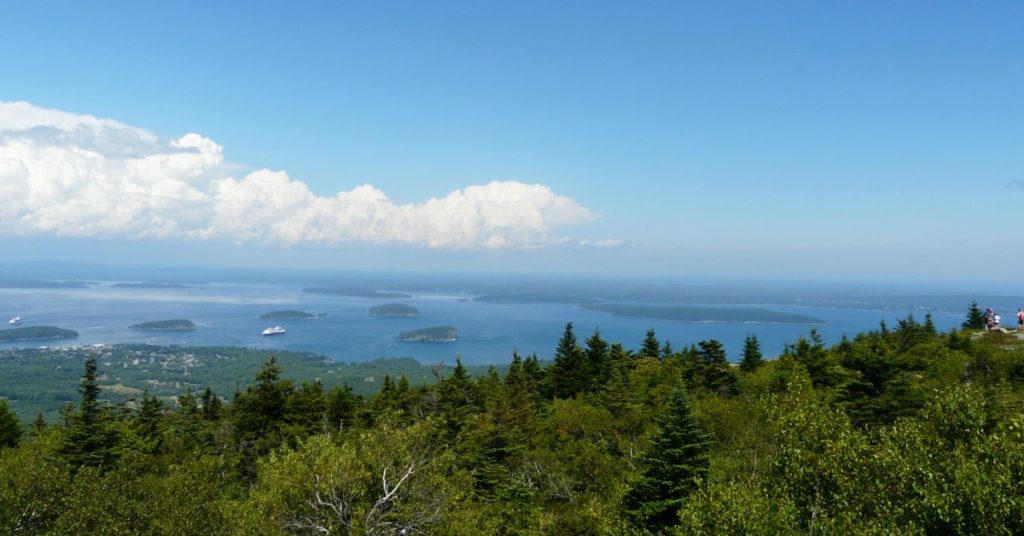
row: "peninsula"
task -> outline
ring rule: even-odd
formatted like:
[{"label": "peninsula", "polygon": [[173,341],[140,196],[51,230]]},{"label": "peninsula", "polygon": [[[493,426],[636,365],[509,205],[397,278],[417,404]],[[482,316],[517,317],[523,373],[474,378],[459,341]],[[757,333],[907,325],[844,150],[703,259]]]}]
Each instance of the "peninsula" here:
[{"label": "peninsula", "polygon": [[71,330],[48,326],[40,326],[36,327],[28,327],[0,330],[0,342],[42,341],[47,340],[56,340],[73,339],[79,336],[78,332]]}]

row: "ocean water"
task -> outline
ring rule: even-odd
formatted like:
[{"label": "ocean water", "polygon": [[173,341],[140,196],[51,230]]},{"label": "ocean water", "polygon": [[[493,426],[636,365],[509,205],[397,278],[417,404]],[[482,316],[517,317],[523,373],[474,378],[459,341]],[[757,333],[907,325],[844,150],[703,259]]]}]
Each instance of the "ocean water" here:
[{"label": "ocean water", "polygon": [[[234,346],[314,352],[344,362],[366,361],[381,357],[412,357],[424,363],[453,362],[458,355],[467,364],[508,363],[513,351],[550,358],[567,322],[571,321],[581,342],[597,328],[605,339],[636,349],[650,327],[676,348],[712,338],[723,342],[731,360],[738,360],[745,335],[756,334],[766,355],[777,355],[788,344],[809,333],[811,326],[749,323],[696,323],[614,316],[604,312],[585,310],[570,304],[498,304],[472,301],[472,296],[415,292],[411,298],[387,299],[349,297],[304,293],[299,285],[257,284],[210,284],[201,288],[173,289],[111,288],[107,282],[85,289],[0,289],[0,320],[22,315],[24,326],[54,326],[77,330],[81,337],[68,341],[0,343],[0,348],[127,343],[198,346]],[[881,319],[893,326],[907,312],[877,309],[854,309],[761,304],[755,307],[814,316],[827,322],[816,327],[827,343],[835,343],[843,336],[877,328]],[[454,343],[409,343],[398,340],[399,332],[434,325],[455,325],[460,338]],[[196,331],[160,333],[134,331],[127,327],[135,323],[173,318],[186,318],[199,325]],[[394,302],[406,303],[421,309],[419,318],[381,318],[368,315],[370,306]],[[260,320],[259,315],[284,308],[327,314],[318,320]],[[941,331],[959,325],[964,314],[935,310],[934,322]],[[289,333],[276,337],[262,337],[259,332],[273,325],[283,325]],[[925,313],[915,310],[920,321]]]}]

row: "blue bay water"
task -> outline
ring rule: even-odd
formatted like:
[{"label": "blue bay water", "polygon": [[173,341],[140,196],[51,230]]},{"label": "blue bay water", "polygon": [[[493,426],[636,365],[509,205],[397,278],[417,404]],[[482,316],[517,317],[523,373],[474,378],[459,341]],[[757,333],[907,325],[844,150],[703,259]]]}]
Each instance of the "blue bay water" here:
[{"label": "blue bay water", "polygon": [[[605,312],[585,310],[570,304],[498,304],[471,301],[472,296],[414,293],[412,298],[394,299],[359,298],[303,293],[300,286],[264,284],[213,284],[201,288],[179,289],[112,288],[104,284],[85,289],[0,289],[0,319],[22,315],[25,327],[47,325],[73,329],[81,334],[77,340],[53,342],[0,343],[0,348],[127,343],[198,346],[233,346],[313,352],[343,362],[365,361],[381,357],[412,357],[424,363],[453,362],[457,355],[467,364],[508,363],[513,351],[550,358],[567,321],[573,321],[580,342],[597,328],[608,341],[623,343],[628,348],[637,348],[649,327],[655,329],[660,340],[669,340],[675,348],[713,338],[723,342],[731,360],[737,360],[746,334],[756,334],[766,355],[778,355],[786,345],[809,333],[810,326],[780,324],[685,322],[614,316]],[[759,304],[755,307],[809,315],[826,321],[817,328],[827,343],[835,343],[843,336],[877,328],[883,318],[892,327],[906,312]],[[453,343],[409,343],[398,340],[399,332],[432,325],[455,325],[460,339]],[[191,332],[141,332],[129,329],[131,324],[175,318],[191,319],[199,328]],[[406,303],[421,309],[419,318],[381,318],[368,315],[370,306],[392,302]],[[295,309],[327,315],[319,320],[260,320],[259,315],[280,309]],[[960,324],[964,315],[937,310],[933,315],[938,329],[945,330]],[[273,325],[283,325],[289,333],[278,337],[262,337],[259,332]]]}]

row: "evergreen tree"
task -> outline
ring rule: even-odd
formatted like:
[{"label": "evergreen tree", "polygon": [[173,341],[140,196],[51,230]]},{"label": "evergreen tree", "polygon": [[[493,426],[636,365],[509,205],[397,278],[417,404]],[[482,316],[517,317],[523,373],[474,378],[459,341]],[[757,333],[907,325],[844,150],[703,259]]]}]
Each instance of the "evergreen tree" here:
[{"label": "evergreen tree", "polygon": [[661,351],[661,359],[665,360],[669,359],[673,357],[675,353],[670,341],[666,340],[662,346]]},{"label": "evergreen tree", "polygon": [[740,369],[745,372],[752,372],[762,365],[764,361],[759,342],[755,334],[748,334],[745,339],[742,355],[742,359],[740,363]]},{"label": "evergreen tree", "polygon": [[678,523],[677,513],[689,494],[697,488],[697,479],[706,477],[709,465],[708,456],[710,441],[691,412],[684,390],[681,386],[673,390],[666,413],[658,416],[658,429],[649,451],[640,461],[643,471],[641,476],[623,498],[624,511],[633,523],[654,533],[665,530]]},{"label": "evergreen tree", "polygon": [[566,326],[565,330],[556,350],[554,362],[548,370],[548,395],[555,398],[570,398],[583,391],[586,385],[586,357],[583,349],[578,343],[573,331],[573,326],[570,321]]},{"label": "evergreen tree", "polygon": [[636,392],[631,385],[629,376],[631,361],[627,353],[619,343],[612,344],[612,353],[614,358],[611,376],[601,394],[603,399],[603,406],[615,416],[620,418],[631,406]]},{"label": "evergreen tree", "polygon": [[523,391],[526,383],[526,378],[523,369],[523,361],[518,352],[514,350],[512,360],[507,370],[503,383],[514,392],[519,391]]},{"label": "evergreen tree", "polygon": [[202,415],[204,420],[213,421],[219,419],[222,410],[223,404],[220,398],[213,391],[209,386],[203,392],[200,399],[202,407]]},{"label": "evergreen tree", "polygon": [[816,387],[831,387],[839,384],[843,378],[842,370],[834,356],[829,354],[819,332],[813,327],[810,332],[810,338],[800,337],[796,343],[787,347],[786,353],[796,359],[800,364],[804,366]]},{"label": "evergreen tree", "polygon": [[738,384],[736,374],[732,367],[728,364],[726,353],[721,342],[713,339],[698,343],[699,349],[695,352],[698,357],[695,368],[692,372],[684,371],[684,378],[690,379],[690,385],[696,383],[705,388],[724,396],[732,396],[738,392]]},{"label": "evergreen tree", "polygon": [[397,401],[395,384],[389,374],[385,374],[381,388],[374,397],[371,403],[372,411],[375,416],[380,416],[396,410],[398,405]]},{"label": "evergreen tree", "polygon": [[979,308],[976,300],[972,300],[971,304],[970,304],[966,318],[962,325],[963,329],[986,329],[986,321],[983,313]]},{"label": "evergreen tree", "polygon": [[72,402],[69,401],[62,405],[59,411],[61,418],[61,423],[65,429],[70,429],[74,421],[75,407]]},{"label": "evergreen tree", "polygon": [[174,415],[171,430],[175,438],[178,442],[176,446],[188,449],[194,449],[202,444],[203,439],[200,420],[201,416],[198,400],[190,386],[184,394],[177,396],[178,411]]},{"label": "evergreen tree", "polygon": [[613,343],[610,347],[610,362],[613,370],[621,366],[627,369],[631,367],[635,356],[629,351],[625,349],[621,343]]},{"label": "evergreen tree", "polygon": [[136,429],[138,434],[147,444],[147,449],[151,451],[156,450],[159,446],[159,428],[164,409],[164,404],[160,400],[146,392],[143,396],[139,411],[134,420]]},{"label": "evergreen tree", "polygon": [[284,422],[285,403],[293,388],[290,381],[282,380],[280,376],[282,371],[275,358],[271,357],[256,375],[256,384],[237,394],[232,409],[235,415],[236,433],[243,441],[254,442],[258,450],[264,452],[277,445],[280,441],[279,429]]},{"label": "evergreen tree", "polygon": [[535,353],[523,360],[523,374],[528,390],[536,397],[540,396],[547,377],[547,374],[540,363],[536,353]]},{"label": "evergreen tree", "polygon": [[327,401],[320,381],[303,382],[302,386],[288,394],[285,404],[284,419],[288,426],[286,435],[291,439],[308,435],[322,431],[326,410]]},{"label": "evergreen tree", "polygon": [[607,382],[610,377],[611,371],[611,357],[609,345],[600,335],[599,330],[595,329],[594,333],[585,341],[586,347],[586,373],[584,378],[588,391],[593,391],[602,388]]},{"label": "evergreen tree", "polygon": [[922,327],[922,332],[926,338],[931,338],[937,336],[937,330],[934,323],[933,318],[931,312],[925,314],[925,321]]},{"label": "evergreen tree", "polygon": [[327,396],[327,417],[330,428],[335,428],[339,431],[343,431],[354,423],[358,408],[360,404],[360,400],[358,396],[354,394],[352,389],[346,382],[341,386],[337,386],[333,387]]},{"label": "evergreen tree", "polygon": [[395,389],[395,397],[398,409],[411,418],[415,409],[417,396],[416,392],[411,387],[408,378],[402,375]]},{"label": "evergreen tree", "polygon": [[479,399],[474,386],[465,367],[461,364],[461,359],[457,358],[455,366],[451,375],[443,380],[439,386],[439,409],[451,437],[455,436],[462,428],[468,416],[479,408]]},{"label": "evergreen tree", "polygon": [[42,411],[38,411],[36,419],[33,422],[30,429],[30,435],[34,437],[39,437],[45,430],[47,426],[47,423]]},{"label": "evergreen tree", "polygon": [[[899,342],[899,348],[901,352],[907,350],[917,344],[927,339],[927,334],[922,325],[917,322],[912,313],[909,313],[907,318],[898,320],[897,327],[895,331],[895,335]],[[934,333],[934,325],[932,325],[932,330]]]},{"label": "evergreen tree", "polygon": [[0,398],[0,448],[17,446],[22,435],[22,431],[16,415],[9,409],[7,400]]},{"label": "evergreen tree", "polygon": [[101,391],[97,379],[97,359],[91,355],[85,362],[85,369],[79,390],[82,395],[82,400],[77,412],[71,416],[71,425],[63,446],[62,451],[73,467],[90,466],[104,468],[111,466],[116,459],[119,440],[117,430],[112,427],[99,399]]},{"label": "evergreen tree", "polygon": [[699,354],[702,361],[706,364],[727,364],[727,355],[721,342],[713,339],[699,342]]},{"label": "evergreen tree", "polygon": [[655,331],[652,327],[648,329],[640,350],[638,353],[639,357],[658,358],[661,352],[661,347],[660,343],[656,337]]}]

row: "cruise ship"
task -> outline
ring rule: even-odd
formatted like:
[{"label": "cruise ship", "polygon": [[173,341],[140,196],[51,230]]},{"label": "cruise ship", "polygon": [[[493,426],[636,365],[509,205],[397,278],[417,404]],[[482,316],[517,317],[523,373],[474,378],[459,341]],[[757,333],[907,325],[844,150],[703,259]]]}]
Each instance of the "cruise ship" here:
[{"label": "cruise ship", "polygon": [[286,333],[285,328],[279,326],[275,326],[266,329],[262,331],[262,336],[267,336],[282,335]]},{"label": "cruise ship", "polygon": [[17,325],[21,323],[22,319],[20,316],[15,316],[9,320],[9,325]]}]

